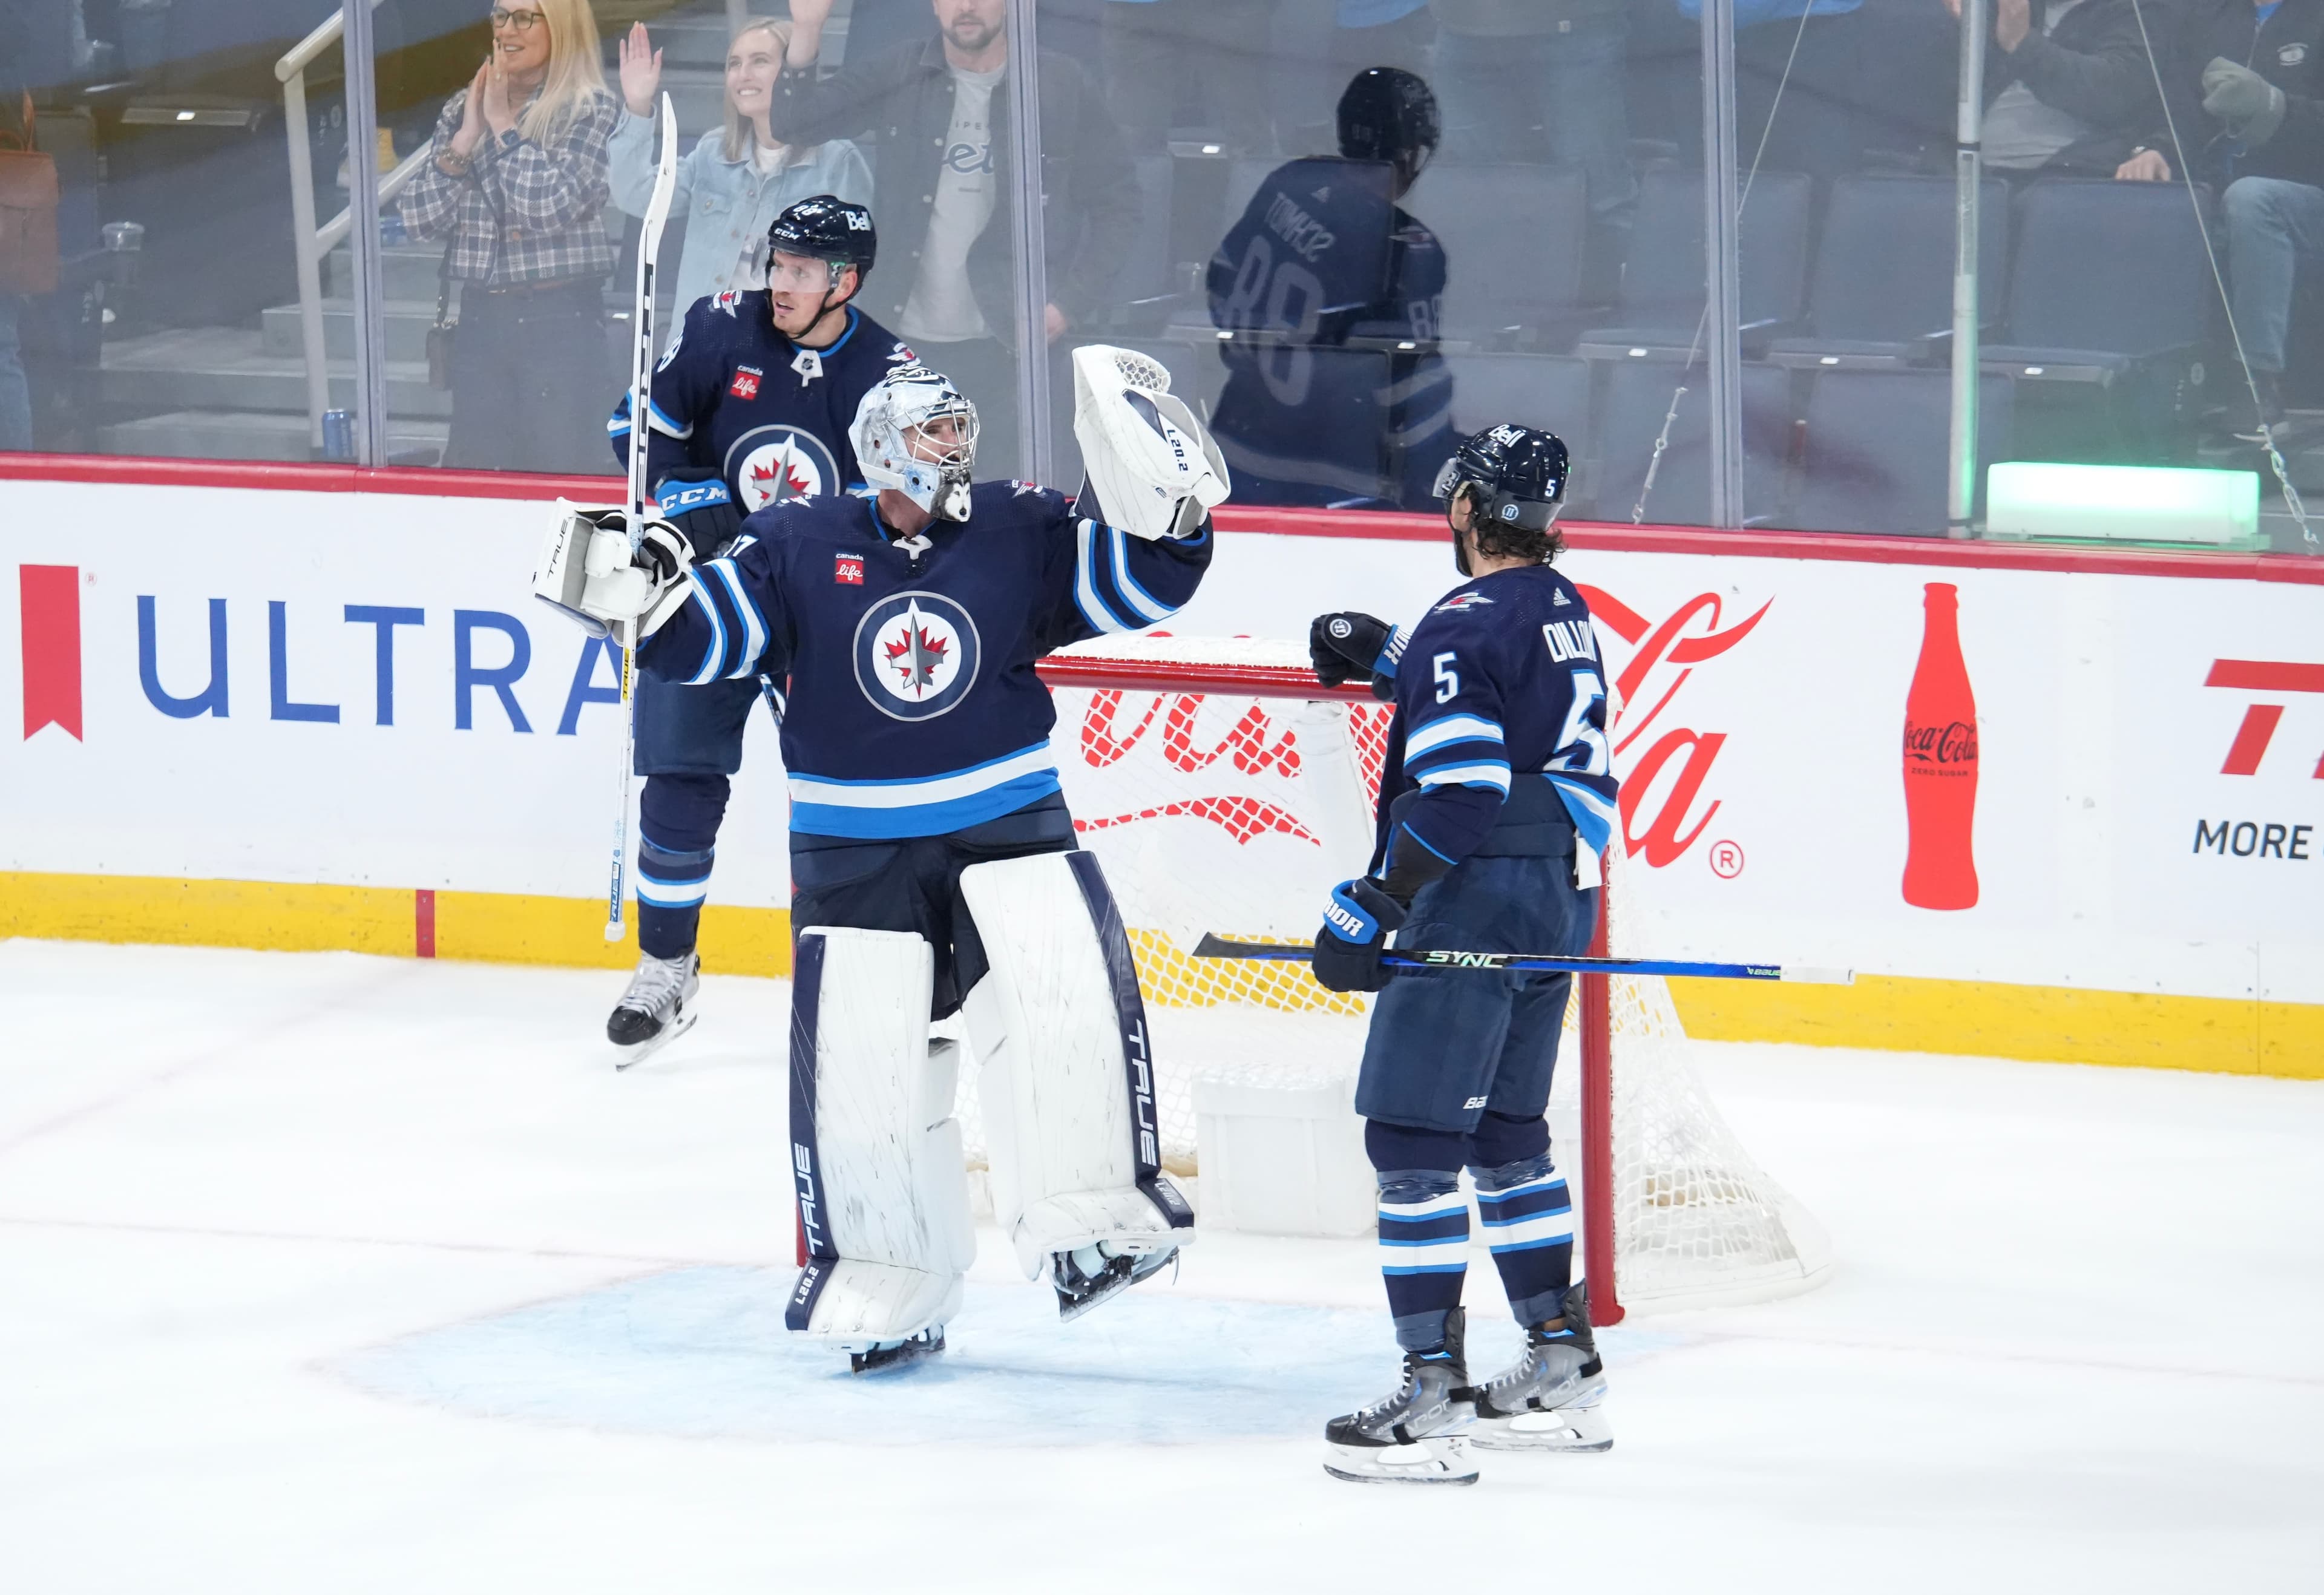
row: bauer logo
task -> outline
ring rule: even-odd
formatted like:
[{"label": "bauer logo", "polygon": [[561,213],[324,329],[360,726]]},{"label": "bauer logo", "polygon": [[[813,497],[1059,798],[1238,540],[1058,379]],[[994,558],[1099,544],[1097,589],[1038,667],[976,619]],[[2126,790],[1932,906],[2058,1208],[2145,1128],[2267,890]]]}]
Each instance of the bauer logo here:
[{"label": "bauer logo", "polygon": [[910,721],[931,719],[956,707],[973,687],[981,663],[981,645],[973,619],[954,599],[933,592],[913,591],[892,595],[870,606],[858,624],[853,645],[855,670],[861,689],[876,709],[894,719]]}]

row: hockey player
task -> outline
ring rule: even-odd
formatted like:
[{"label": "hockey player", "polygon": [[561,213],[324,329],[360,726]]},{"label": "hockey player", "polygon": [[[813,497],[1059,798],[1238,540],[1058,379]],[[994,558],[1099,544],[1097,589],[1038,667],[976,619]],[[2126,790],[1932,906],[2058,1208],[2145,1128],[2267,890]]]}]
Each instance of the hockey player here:
[{"label": "hockey player", "polygon": [[694,689],[763,674],[789,682],[781,742],[789,777],[797,959],[792,1009],[791,1151],[807,1264],[787,1312],[789,1328],[844,1345],[861,1372],[940,1352],[974,1248],[954,1101],[955,1049],[928,1043],[929,1020],[961,1010],[979,1060],[996,1213],[1029,1277],[1048,1277],[1066,1317],[1157,1270],[1192,1235],[1190,1209],[1160,1169],[1142,1004],[1122,924],[1093,858],[1078,851],[1048,743],[1055,711],[1033,663],[1060,644],[1162,622],[1193,595],[1212,557],[1208,511],[1226,495],[1224,463],[1157,367],[1124,351],[1077,350],[1075,427],[1093,485],[1079,505],[1030,483],[972,483],[975,410],[944,376],[915,364],[892,369],[862,403],[851,438],[872,494],[801,498],[758,512],[723,555],[698,565],[685,524],[650,521],[634,559],[620,511],[576,512],[554,528],[535,588],[549,598],[641,633],[644,670]]},{"label": "hockey player", "polygon": [[[912,353],[851,303],[876,260],[877,236],[869,210],[826,194],[793,203],[770,226],[769,288],[724,292],[695,302],[652,379],[647,478],[666,516],[683,526],[703,560],[722,553],[748,513],[788,499],[836,494],[861,478],[846,430],[864,393]],[[645,778],[640,809],[641,851],[636,875],[641,961],[606,1026],[624,1067],[688,1030],[696,1019],[698,925],[733,775],[739,770],[744,729],[762,686],[745,678],[692,691],[648,674],[637,680],[635,773]],[[625,392],[608,426],[615,453],[625,464],[634,432]]]},{"label": "hockey player", "polygon": [[[1438,479],[1462,581],[1406,636],[1367,614],[1321,615],[1311,629],[1311,655],[1325,685],[1363,677],[1395,701],[1370,872],[1333,890],[1312,963],[1317,980],[1333,991],[1377,991],[1355,1100],[1378,1181],[1382,1269],[1405,1369],[1399,1391],[1327,1424],[1328,1472],[1359,1481],[1470,1483],[1478,1476],[1454,1436],[1469,1429],[1483,1449],[1601,1451],[1612,1443],[1599,1406],[1606,1390],[1582,1283],[1571,1281],[1572,1218],[1565,1181],[1554,1166],[1544,1116],[1571,979],[1567,974],[1404,972],[1391,982],[1380,958],[1392,932],[1402,948],[1582,954],[1591,941],[1616,793],[1605,730],[1606,689],[1589,613],[1575,585],[1552,567],[1568,452],[1554,435],[1506,424],[1464,439]],[[1527,1346],[1516,1365],[1471,1388],[1464,1358],[1462,1298],[1470,1228],[1459,1173],[1470,1169],[1495,1262]]]},{"label": "hockey player", "polygon": [[1229,373],[1216,409],[1216,430],[1243,501],[1286,504],[1380,503],[1420,507],[1452,444],[1450,373],[1436,349],[1447,262],[1438,238],[1398,203],[1433,156],[1439,139],[1438,105],[1425,82],[1413,73],[1384,66],[1361,71],[1350,82],[1336,108],[1340,157],[1303,158],[1280,166],[1263,181],[1210,261],[1205,284],[1213,324],[1235,337],[1219,346]]}]

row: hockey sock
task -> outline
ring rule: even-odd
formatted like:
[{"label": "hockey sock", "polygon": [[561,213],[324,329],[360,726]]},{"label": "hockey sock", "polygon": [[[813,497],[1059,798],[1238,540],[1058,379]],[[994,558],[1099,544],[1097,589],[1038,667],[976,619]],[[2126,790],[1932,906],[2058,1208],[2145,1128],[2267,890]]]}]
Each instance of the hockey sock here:
[{"label": "hockey sock", "polygon": [[715,859],[715,842],[731,787],[724,776],[656,775],[647,778],[641,801],[641,846],[636,878],[641,951],[655,958],[672,959],[692,952],[696,945],[699,918]]},{"label": "hockey sock", "polygon": [[1385,1287],[1399,1347],[1408,1351],[1432,1352],[1445,1344],[1448,1315],[1460,1303],[1466,1273],[1470,1223],[1468,1203],[1458,1188],[1458,1167],[1412,1166],[1437,1161],[1457,1164],[1461,1137],[1448,1132],[1414,1129],[1371,1121],[1366,1127],[1366,1147],[1378,1172],[1379,1245]]},{"label": "hockey sock", "polygon": [[1572,1271],[1572,1214],[1566,1180],[1555,1169],[1546,1149],[1536,1156],[1494,1166],[1472,1168],[1480,1220],[1513,1312],[1519,1324],[1529,1326],[1558,1318]]}]

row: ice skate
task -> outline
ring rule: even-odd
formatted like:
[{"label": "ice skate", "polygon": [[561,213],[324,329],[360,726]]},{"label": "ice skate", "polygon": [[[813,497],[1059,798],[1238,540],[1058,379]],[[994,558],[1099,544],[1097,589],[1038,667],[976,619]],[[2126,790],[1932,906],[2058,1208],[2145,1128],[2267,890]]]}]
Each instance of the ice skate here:
[{"label": "ice skate", "polygon": [[1157,1250],[1133,1252],[1119,1250],[1111,1242],[1099,1242],[1072,1250],[1050,1254],[1050,1279],[1057,1295],[1061,1323],[1074,1320],[1176,1261],[1178,1249],[1175,1245]]},{"label": "ice skate", "polygon": [[618,1050],[616,1069],[626,1069],[687,1032],[695,1023],[699,966],[698,954],[690,952],[672,960],[642,955],[628,988],[608,1019],[607,1037]]},{"label": "ice skate", "polygon": [[1576,1285],[1565,1291],[1560,1328],[1530,1327],[1525,1353],[1509,1369],[1470,1390],[1477,1419],[1471,1438],[1480,1450],[1588,1452],[1609,1451],[1614,1442],[1602,1405],[1608,1387],[1589,1322],[1585,1286]]},{"label": "ice skate", "polygon": [[1480,1472],[1466,1454],[1462,1435],[1473,1418],[1466,1396],[1462,1309],[1453,1308],[1448,1316],[1445,1344],[1434,1352],[1406,1352],[1403,1384],[1396,1394],[1327,1424],[1325,1471],[1335,1478],[1354,1482],[1462,1485],[1475,1483]]},{"label": "ice skate", "polygon": [[850,1350],[850,1369],[856,1375],[885,1374],[900,1371],[941,1355],[947,1348],[943,1324],[936,1324],[900,1341],[879,1342],[862,1350]]}]

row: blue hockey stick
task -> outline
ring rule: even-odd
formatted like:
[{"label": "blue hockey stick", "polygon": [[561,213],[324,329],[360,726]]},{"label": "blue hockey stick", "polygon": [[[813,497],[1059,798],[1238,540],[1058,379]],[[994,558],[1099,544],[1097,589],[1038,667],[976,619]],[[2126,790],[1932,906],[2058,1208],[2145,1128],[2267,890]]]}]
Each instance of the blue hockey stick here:
[{"label": "blue hockey stick", "polygon": [[[1852,970],[1754,963],[1489,953],[1450,950],[1425,950],[1410,953],[1384,952],[1382,964],[1397,969],[1433,970],[1444,969],[1681,976],[1831,984],[1853,984]],[[1307,962],[1314,954],[1312,945],[1239,942],[1205,933],[1194,950],[1195,957]]]}]

